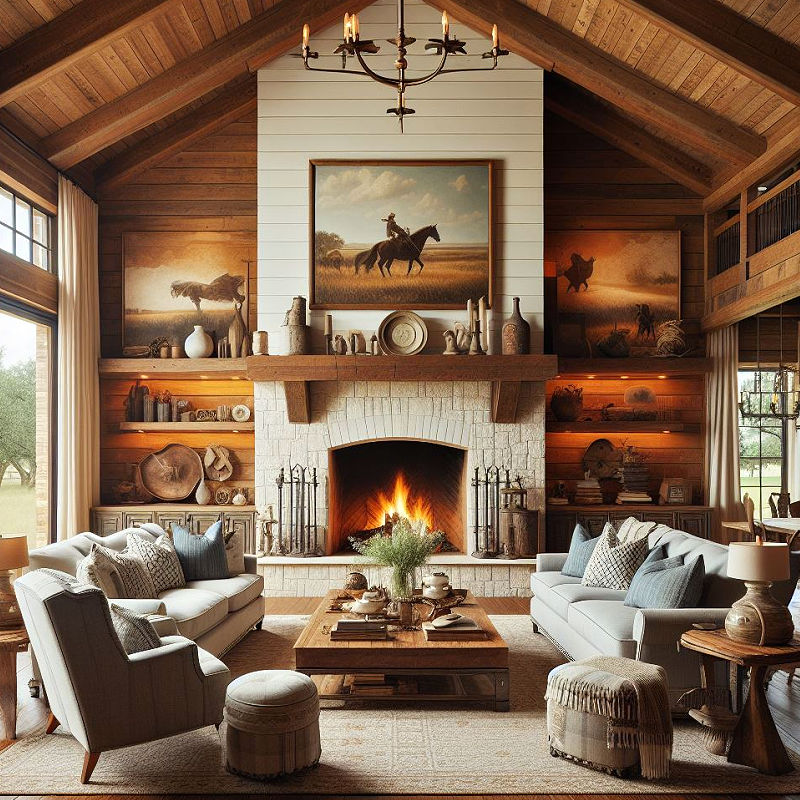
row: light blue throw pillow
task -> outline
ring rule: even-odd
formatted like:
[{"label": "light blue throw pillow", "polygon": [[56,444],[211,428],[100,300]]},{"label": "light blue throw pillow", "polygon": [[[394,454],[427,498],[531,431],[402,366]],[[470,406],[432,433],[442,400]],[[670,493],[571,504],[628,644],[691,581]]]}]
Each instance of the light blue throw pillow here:
[{"label": "light blue throw pillow", "polygon": [[626,606],[638,608],[692,608],[697,607],[702,592],[705,575],[704,559],[701,555],[689,563],[684,563],[684,556],[676,556],[643,563],[632,580],[624,602]]},{"label": "light blue throw pillow", "polygon": [[580,578],[583,577],[588,563],[601,536],[591,536],[579,522],[574,529],[567,558],[561,570],[562,575]]},{"label": "light blue throw pillow", "polygon": [[222,522],[217,520],[202,536],[193,534],[185,528],[177,524],[171,525],[173,542],[186,581],[223,579],[229,577]]}]

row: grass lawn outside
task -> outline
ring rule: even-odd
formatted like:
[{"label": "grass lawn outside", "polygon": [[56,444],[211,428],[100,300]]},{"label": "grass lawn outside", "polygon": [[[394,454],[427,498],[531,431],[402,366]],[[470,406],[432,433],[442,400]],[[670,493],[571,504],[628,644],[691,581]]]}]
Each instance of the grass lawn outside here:
[{"label": "grass lawn outside", "polygon": [[35,488],[24,487],[18,484],[4,482],[0,487],[0,533],[27,533],[30,547],[36,547],[36,497]]}]

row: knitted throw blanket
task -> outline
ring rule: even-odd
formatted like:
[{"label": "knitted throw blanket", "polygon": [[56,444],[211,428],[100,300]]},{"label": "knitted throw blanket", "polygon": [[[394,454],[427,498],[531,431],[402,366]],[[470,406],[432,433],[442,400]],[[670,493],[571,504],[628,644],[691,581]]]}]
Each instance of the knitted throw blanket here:
[{"label": "knitted throw blanket", "polygon": [[[642,777],[650,779],[668,778],[673,740],[672,723],[665,670],[659,666],[624,658],[597,656],[566,665],[549,679],[545,698],[571,709],[604,716],[608,719],[608,747],[639,747]],[[619,678],[629,682],[635,693],[621,690]]]}]

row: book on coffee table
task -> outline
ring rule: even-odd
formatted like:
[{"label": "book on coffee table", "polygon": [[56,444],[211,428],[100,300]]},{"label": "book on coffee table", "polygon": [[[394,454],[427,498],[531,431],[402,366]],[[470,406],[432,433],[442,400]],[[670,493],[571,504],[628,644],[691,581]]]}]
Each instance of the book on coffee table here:
[{"label": "book on coffee table", "polygon": [[386,640],[388,637],[388,631],[386,623],[366,623],[362,626],[344,625],[340,624],[345,620],[340,620],[330,629],[330,637],[332,641],[340,641],[349,640],[353,641],[364,640]]},{"label": "book on coffee table", "polygon": [[446,627],[435,627],[432,622],[423,622],[422,629],[427,641],[449,641],[483,639],[487,639],[487,633],[473,620],[464,616],[462,619]]}]

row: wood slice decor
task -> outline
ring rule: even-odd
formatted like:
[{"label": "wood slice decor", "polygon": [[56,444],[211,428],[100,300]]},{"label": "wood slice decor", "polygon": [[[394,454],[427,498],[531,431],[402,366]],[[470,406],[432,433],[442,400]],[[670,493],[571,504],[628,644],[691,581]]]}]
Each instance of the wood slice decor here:
[{"label": "wood slice decor", "polygon": [[154,453],[148,455],[140,462],[139,469],[142,484],[148,492],[159,499],[167,501],[178,501],[187,498],[195,489],[203,476],[203,465],[198,453],[183,444],[172,443]]}]

